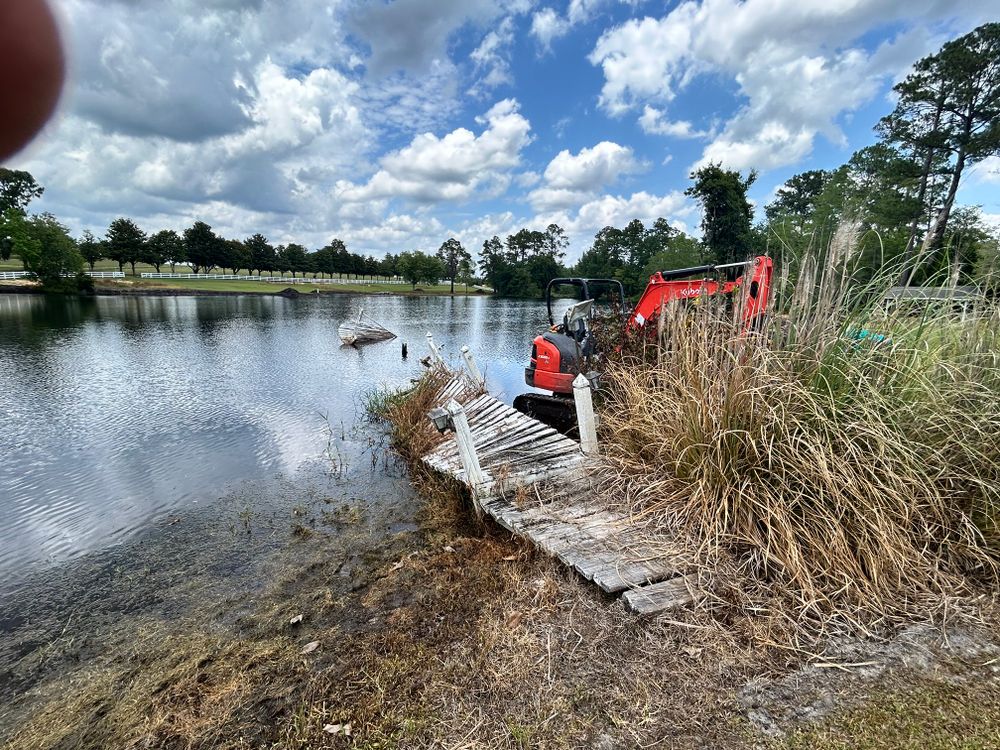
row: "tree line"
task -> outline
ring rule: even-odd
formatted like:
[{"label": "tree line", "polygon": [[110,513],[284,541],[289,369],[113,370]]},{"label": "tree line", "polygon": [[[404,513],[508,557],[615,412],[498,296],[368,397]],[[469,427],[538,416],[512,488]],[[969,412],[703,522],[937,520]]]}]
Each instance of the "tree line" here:
[{"label": "tree line", "polygon": [[112,222],[103,238],[98,239],[89,230],[84,232],[79,244],[81,254],[92,270],[99,260],[106,259],[116,262],[122,271],[128,263],[134,276],[137,262],[153,266],[159,273],[162,266],[169,265],[173,271],[179,263],[188,265],[193,273],[211,273],[217,269],[237,275],[243,269],[250,275],[276,272],[320,276],[355,278],[393,277],[398,275],[398,257],[391,254],[381,259],[349,252],[343,240],[333,239],[324,247],[311,252],[300,244],[272,245],[264,235],[257,233],[243,240],[225,238],[216,234],[206,222],[198,221],[180,233],[173,230],[164,230],[148,235],[130,218],[120,217]]}]

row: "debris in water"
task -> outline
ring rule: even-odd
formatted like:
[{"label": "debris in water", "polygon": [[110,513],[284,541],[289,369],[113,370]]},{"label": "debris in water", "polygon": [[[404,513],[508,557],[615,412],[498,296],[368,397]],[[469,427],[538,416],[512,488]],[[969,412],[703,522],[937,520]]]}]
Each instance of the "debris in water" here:
[{"label": "debris in water", "polygon": [[338,331],[339,336],[345,345],[356,345],[393,339],[397,336],[373,320],[366,317],[363,308],[359,312],[357,318],[346,321],[339,326]]}]

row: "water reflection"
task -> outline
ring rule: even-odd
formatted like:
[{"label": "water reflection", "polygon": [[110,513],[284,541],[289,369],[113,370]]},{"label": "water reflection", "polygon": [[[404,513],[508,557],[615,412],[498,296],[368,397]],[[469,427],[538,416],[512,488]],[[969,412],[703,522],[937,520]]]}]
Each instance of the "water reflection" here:
[{"label": "water reflection", "polygon": [[[14,581],[47,560],[60,560],[131,537],[172,511],[198,503],[212,503],[233,483],[296,472],[305,464],[321,460],[334,433],[339,454],[349,462],[363,461],[364,439],[351,437],[350,428],[360,416],[359,396],[376,385],[404,385],[416,372],[430,330],[446,356],[457,362],[462,343],[471,346],[495,391],[510,399],[524,389],[522,375],[532,337],[545,327],[545,306],[534,302],[457,298],[329,295],[291,299],[276,297],[103,297],[89,299],[0,294],[0,580]],[[358,350],[340,347],[336,327],[362,305],[401,339]],[[409,343],[410,361],[400,359],[400,341]]]}]

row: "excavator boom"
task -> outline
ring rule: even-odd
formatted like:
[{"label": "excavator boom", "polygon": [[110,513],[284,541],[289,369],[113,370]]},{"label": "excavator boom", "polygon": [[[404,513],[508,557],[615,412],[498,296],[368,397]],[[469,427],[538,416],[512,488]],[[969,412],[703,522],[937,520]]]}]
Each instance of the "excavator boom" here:
[{"label": "excavator boom", "polygon": [[[773,263],[768,256],[759,256],[744,263],[702,266],[654,273],[629,318],[625,329],[631,331],[642,327],[659,313],[665,304],[671,301],[734,293],[740,289],[750,274],[749,287],[741,316],[744,332],[751,330],[765,312],[770,291]],[[732,280],[706,278],[705,274],[722,272],[743,267],[744,273]],[[701,278],[687,278],[697,275]]]}]

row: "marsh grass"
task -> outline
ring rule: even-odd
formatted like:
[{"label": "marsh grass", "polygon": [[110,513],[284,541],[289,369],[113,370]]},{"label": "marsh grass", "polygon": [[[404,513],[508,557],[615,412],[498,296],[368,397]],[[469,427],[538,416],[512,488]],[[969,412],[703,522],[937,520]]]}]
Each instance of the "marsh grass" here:
[{"label": "marsh grass", "polygon": [[997,576],[997,503],[1000,498],[1000,443],[995,434],[1000,391],[1000,315],[992,304],[962,322],[949,309],[885,312],[878,306],[889,275],[864,285],[855,282],[856,227],[845,223],[834,237],[822,267],[806,257],[795,280],[779,279],[770,326],[757,335],[741,336],[732,311],[710,303],[685,308],[668,307],[657,323],[657,340],[632,343],[609,362],[602,412],[604,445],[622,498],[651,525],[685,528],[697,540],[701,559],[730,566],[731,579],[741,581],[727,593],[750,607],[745,582],[784,592],[795,604],[785,616],[802,620],[836,618],[863,629],[889,618],[927,612],[929,602],[974,591],[978,583],[995,584]]}]

